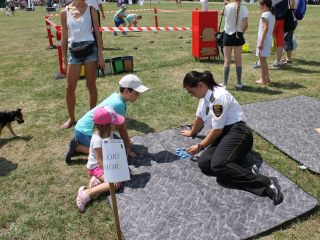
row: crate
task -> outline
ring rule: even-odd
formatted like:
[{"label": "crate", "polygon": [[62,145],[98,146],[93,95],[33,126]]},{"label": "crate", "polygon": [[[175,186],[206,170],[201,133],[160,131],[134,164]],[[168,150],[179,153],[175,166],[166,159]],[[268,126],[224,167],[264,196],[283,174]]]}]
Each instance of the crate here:
[{"label": "crate", "polygon": [[108,75],[112,74],[112,70],[111,61],[110,59],[105,59],[105,60],[104,75]]},{"label": "crate", "polygon": [[116,58],[112,58],[111,61],[112,66],[113,70],[114,73],[116,74],[124,72],[123,60],[122,57],[118,57]]},{"label": "crate", "polygon": [[124,68],[124,72],[133,72],[133,56],[123,56],[123,62]]}]

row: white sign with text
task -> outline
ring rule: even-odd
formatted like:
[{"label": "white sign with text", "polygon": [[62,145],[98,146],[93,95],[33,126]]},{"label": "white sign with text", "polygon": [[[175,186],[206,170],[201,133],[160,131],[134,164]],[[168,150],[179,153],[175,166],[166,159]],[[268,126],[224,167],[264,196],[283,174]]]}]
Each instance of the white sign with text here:
[{"label": "white sign with text", "polygon": [[105,182],[120,182],[130,180],[130,176],[129,172],[127,159],[125,147],[122,139],[103,139],[102,145],[103,155],[103,165]]}]

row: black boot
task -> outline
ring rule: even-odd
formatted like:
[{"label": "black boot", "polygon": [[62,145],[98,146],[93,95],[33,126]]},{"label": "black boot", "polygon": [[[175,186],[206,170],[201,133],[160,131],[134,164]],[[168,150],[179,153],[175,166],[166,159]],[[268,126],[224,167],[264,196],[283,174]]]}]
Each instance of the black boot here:
[{"label": "black boot", "polygon": [[266,190],[267,195],[273,200],[273,204],[276,205],[280,204],[283,200],[284,198],[282,193],[281,192],[281,188],[278,182],[277,178],[273,177],[269,177],[270,183],[270,184]]}]

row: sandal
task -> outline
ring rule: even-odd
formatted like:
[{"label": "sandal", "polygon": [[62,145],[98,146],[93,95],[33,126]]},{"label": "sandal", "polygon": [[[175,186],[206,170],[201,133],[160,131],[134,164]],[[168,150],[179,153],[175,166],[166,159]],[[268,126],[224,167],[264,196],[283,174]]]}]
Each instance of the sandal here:
[{"label": "sandal", "polygon": [[65,123],[60,126],[60,129],[68,129],[75,125],[76,123],[76,121],[74,121],[72,122],[69,118]]},{"label": "sandal", "polygon": [[292,61],[287,59],[282,59],[281,64],[281,65],[290,64],[292,63]]},{"label": "sandal", "polygon": [[90,180],[89,184],[89,188],[92,188],[100,184],[101,184],[101,182],[97,177],[93,176],[92,177]]},{"label": "sandal", "polygon": [[76,201],[77,206],[80,212],[84,212],[86,204],[91,200],[91,198],[89,194],[87,192],[85,186],[81,186],[78,191],[78,195]]}]

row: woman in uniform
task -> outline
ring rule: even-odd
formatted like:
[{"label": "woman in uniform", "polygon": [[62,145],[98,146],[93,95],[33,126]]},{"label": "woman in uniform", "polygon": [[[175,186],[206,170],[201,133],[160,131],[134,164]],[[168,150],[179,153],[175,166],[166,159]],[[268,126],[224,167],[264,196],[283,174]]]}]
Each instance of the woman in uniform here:
[{"label": "woman in uniform", "polygon": [[203,72],[192,71],[187,73],[183,81],[183,86],[188,93],[194,97],[200,99],[194,123],[191,130],[182,130],[181,135],[188,137],[193,137],[200,131],[204,124],[208,125],[211,128],[207,135],[199,144],[190,146],[187,150],[191,156],[203,151],[198,161],[198,164],[202,172],[208,175],[216,176],[219,180],[256,194],[260,196],[269,196],[273,201],[274,205],[280,204],[283,200],[280,186],[276,178],[272,177],[267,177],[259,173],[257,169],[244,168],[242,164],[245,159],[247,154],[251,151],[253,143],[253,138],[251,130],[246,124],[246,119],[239,104],[236,100],[228,91],[221,87],[214,81],[212,73],[207,71]]}]

